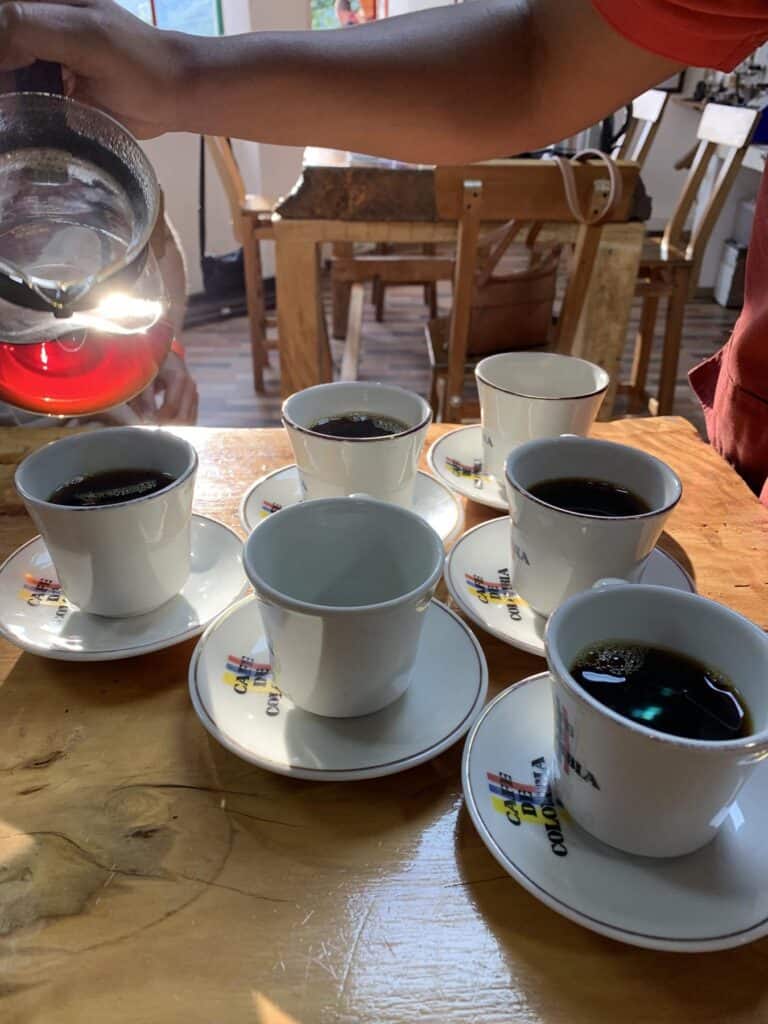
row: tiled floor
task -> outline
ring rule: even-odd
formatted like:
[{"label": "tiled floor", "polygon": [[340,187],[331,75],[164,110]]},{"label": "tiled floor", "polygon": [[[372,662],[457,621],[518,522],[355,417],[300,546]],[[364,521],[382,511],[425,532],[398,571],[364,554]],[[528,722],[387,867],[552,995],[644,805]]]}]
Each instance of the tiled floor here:
[{"label": "tiled floor", "polygon": [[[199,424],[211,426],[267,426],[279,424],[279,377],[277,353],[271,353],[272,369],[267,375],[267,394],[259,397],[253,392],[247,319],[238,318],[187,330],[184,336],[189,365],[197,381],[201,393]],[[372,306],[366,305],[360,378],[383,380],[400,384],[426,395],[428,384],[428,365],[423,332],[427,316],[420,288],[405,287],[388,290],[385,321],[381,324],[374,323]],[[702,359],[715,352],[725,341],[736,318],[735,311],[725,310],[711,300],[696,300],[688,306],[674,412],[689,418],[702,430],[703,422],[699,408],[687,382],[687,371]],[[650,384],[654,383],[658,371],[661,316],[656,351],[651,365]],[[627,374],[631,363],[630,344],[624,358],[623,374]],[[447,290],[441,297],[447,310],[450,295]],[[334,343],[334,354],[340,358],[341,343]],[[633,318],[634,325],[638,312],[636,308]]]}]

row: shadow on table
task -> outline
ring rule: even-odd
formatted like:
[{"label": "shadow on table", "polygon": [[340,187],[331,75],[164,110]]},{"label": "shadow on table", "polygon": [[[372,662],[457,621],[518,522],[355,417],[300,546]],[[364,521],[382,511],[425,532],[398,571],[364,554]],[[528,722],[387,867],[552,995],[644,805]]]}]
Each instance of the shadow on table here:
[{"label": "shadow on table", "polygon": [[227,795],[227,810],[238,818],[238,826],[264,843],[320,867],[327,863],[358,863],[361,853],[370,858],[373,838],[376,855],[391,866],[408,860],[420,841],[423,830],[454,808],[459,784],[461,743],[426,763],[393,776],[356,781],[322,782],[277,775],[241,760],[209,738],[209,751],[218,785]]},{"label": "shadow on table", "polygon": [[477,835],[465,806],[458,815],[455,840],[458,868],[474,906],[493,935],[526,1004],[531,1020],[568,1020],[569,1024],[598,1024],[605,1021],[699,1021],[716,1022],[763,1019],[759,1009],[768,1003],[768,978],[763,968],[768,947],[768,939],[742,949],[706,954],[665,953],[628,946],[592,932],[559,915],[529,894],[496,863]]},{"label": "shadow on table", "polygon": [[688,574],[695,584],[696,582],[696,574],[692,563],[685,549],[666,532],[663,532],[659,540],[658,545],[663,551],[672,557]]}]

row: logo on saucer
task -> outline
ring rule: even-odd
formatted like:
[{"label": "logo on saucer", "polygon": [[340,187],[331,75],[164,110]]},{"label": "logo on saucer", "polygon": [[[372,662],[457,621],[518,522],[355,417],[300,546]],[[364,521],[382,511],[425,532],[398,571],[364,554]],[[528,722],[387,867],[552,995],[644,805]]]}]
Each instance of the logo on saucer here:
[{"label": "logo on saucer", "polygon": [[526,602],[515,593],[512,588],[509,570],[505,568],[497,571],[498,579],[495,581],[487,580],[475,573],[465,573],[465,579],[467,587],[472,596],[483,604],[504,606],[511,620],[518,623],[521,619],[521,607],[526,607]]},{"label": "logo on saucer", "polygon": [[537,758],[531,762],[533,783],[516,782],[506,771],[486,772],[493,809],[498,813],[502,814],[512,826],[518,827],[523,824],[532,824],[542,826],[552,854],[559,857],[567,856],[568,851],[566,847],[559,816],[562,809],[558,807],[552,794],[545,758]]},{"label": "logo on saucer", "polygon": [[482,461],[478,459],[474,460],[472,464],[465,464],[452,457],[447,457],[445,461],[447,470],[454,476],[459,478],[472,480],[476,489],[482,489],[484,482],[490,479],[490,475],[483,473]]},{"label": "logo on saucer", "polygon": [[282,693],[273,681],[270,663],[260,663],[248,656],[229,655],[222,676],[222,682],[231,687],[236,694],[244,696],[250,693],[263,695],[267,696],[266,711],[267,716],[273,717],[279,714],[279,706]]},{"label": "logo on saucer", "polygon": [[69,603],[63,594],[60,583],[54,578],[38,578],[28,573],[24,577],[24,582],[22,588],[18,593],[18,598],[31,608],[43,606],[56,609],[56,618],[61,619],[65,617],[70,607]]},{"label": "logo on saucer", "polygon": [[279,511],[283,506],[277,503],[264,499],[261,504],[260,518],[265,518],[275,512]]}]

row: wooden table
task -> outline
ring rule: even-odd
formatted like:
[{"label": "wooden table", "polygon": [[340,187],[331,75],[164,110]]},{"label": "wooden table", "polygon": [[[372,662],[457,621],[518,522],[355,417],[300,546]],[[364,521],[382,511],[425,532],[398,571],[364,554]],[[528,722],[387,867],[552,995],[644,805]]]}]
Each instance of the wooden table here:
[{"label": "wooden table", "polygon": [[[295,391],[332,378],[332,369],[321,292],[319,252],[320,244],[328,242],[344,245],[348,255],[355,242],[427,243],[455,241],[457,225],[437,219],[433,167],[350,165],[333,151],[308,150],[303,174],[291,194],[278,205],[275,221],[278,329],[280,341],[281,390],[284,398]],[[610,372],[612,383],[601,410],[601,418],[611,418],[619,363],[624,347],[644,235],[643,223],[633,222],[605,225],[573,353],[596,362]],[[572,226],[563,226],[562,238],[568,237]]]},{"label": "wooden table", "polygon": [[[371,782],[319,784],[276,777],[237,759],[209,737],[194,715],[187,695],[186,672],[194,642],[135,660],[93,666],[47,661],[1,643],[0,654],[0,1020],[5,1024],[305,1024],[424,1021],[439,1024],[614,1024],[621,1022],[743,1024],[768,1020],[768,939],[739,951],[703,956],[661,954],[630,948],[590,933],[544,907],[500,870],[477,836],[463,805],[459,779],[461,745],[402,775]],[[671,519],[663,546],[692,567],[700,590],[768,626],[767,512],[723,461],[679,418],[600,424],[595,435],[626,441],[665,458],[682,477],[686,494]],[[235,525],[240,494],[256,476],[291,460],[282,430],[183,430],[202,457],[195,507]],[[34,532],[12,489],[13,468],[23,454],[54,435],[54,431],[0,430],[0,554],[3,558]],[[492,694],[544,666],[543,662],[481,634],[490,669]],[[488,509],[469,505],[467,527],[492,516]]]}]

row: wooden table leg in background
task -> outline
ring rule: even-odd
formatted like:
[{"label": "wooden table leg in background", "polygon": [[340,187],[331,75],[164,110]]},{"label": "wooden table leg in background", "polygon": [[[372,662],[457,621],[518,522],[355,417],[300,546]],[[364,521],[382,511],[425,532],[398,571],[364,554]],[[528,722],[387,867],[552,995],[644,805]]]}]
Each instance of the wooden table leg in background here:
[{"label": "wooden table leg in background", "polygon": [[320,272],[319,239],[312,237],[307,228],[307,222],[277,220],[275,224],[276,254],[276,277],[278,289],[277,307],[280,344],[281,394],[286,397],[296,391],[332,379],[332,364],[323,308]]},{"label": "wooden table leg in background", "polygon": [[[347,282],[334,282],[332,289],[332,334],[335,339],[344,339],[347,333],[348,319],[351,291],[351,285]],[[354,243],[348,242],[334,242],[332,249],[334,258],[352,258],[354,254]]]},{"label": "wooden table leg in background", "polygon": [[584,310],[571,354],[599,364],[611,375],[611,382],[599,415],[599,420],[610,420],[612,416],[621,358],[624,350],[646,225],[636,222],[622,224],[608,224],[604,226],[601,240],[585,302]]}]

